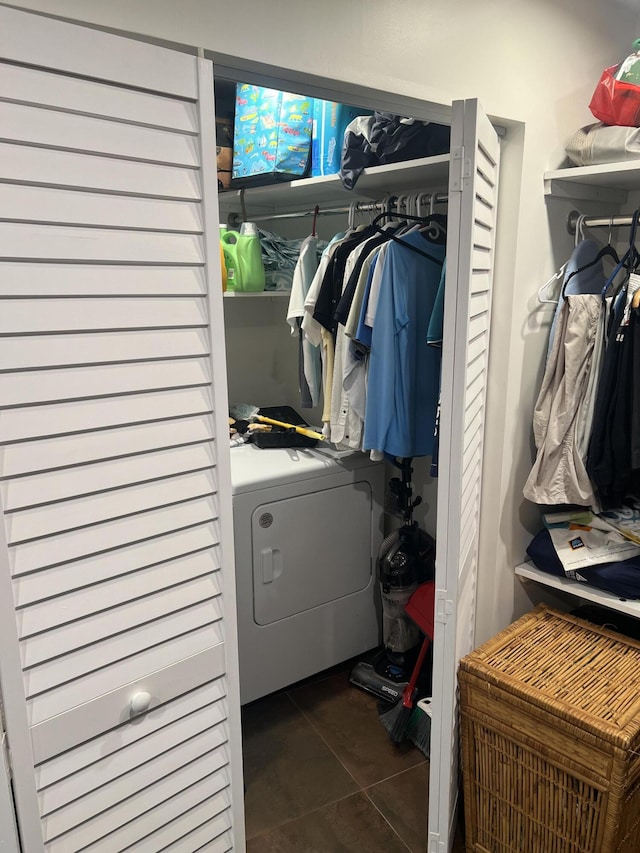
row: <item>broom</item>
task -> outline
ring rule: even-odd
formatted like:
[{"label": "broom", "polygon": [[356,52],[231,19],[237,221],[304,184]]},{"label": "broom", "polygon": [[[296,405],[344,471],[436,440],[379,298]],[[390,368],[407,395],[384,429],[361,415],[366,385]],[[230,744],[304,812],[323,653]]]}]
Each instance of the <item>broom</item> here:
[{"label": "broom", "polygon": [[433,580],[420,585],[414,592],[405,606],[405,612],[418,626],[424,634],[424,639],[409,681],[404,690],[401,699],[389,709],[379,709],[380,720],[394,743],[399,743],[406,739],[409,730],[418,736],[418,728],[420,741],[428,741],[430,734],[430,718],[418,709],[414,710],[414,705],[417,695],[416,685],[433,635],[434,625],[434,611],[435,585]]},{"label": "broom", "polygon": [[414,704],[417,694],[416,685],[431,641],[429,637],[425,635],[414,667],[409,681],[404,690],[401,698],[387,710],[382,710],[379,715],[380,720],[389,734],[391,741],[395,743],[402,743],[406,738],[408,729],[413,713]]},{"label": "broom", "polygon": [[427,697],[419,700],[413,710],[407,727],[406,736],[428,759],[430,755],[431,731],[431,698]]}]

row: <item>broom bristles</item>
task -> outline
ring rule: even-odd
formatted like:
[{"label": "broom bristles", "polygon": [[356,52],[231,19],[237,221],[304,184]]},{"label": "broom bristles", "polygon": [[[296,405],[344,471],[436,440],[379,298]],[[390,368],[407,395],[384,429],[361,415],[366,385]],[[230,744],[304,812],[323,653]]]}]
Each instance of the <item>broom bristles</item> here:
[{"label": "broom bristles", "polygon": [[379,715],[380,720],[388,733],[392,742],[397,743],[403,742],[406,738],[406,733],[412,714],[413,709],[404,706],[401,698],[387,710],[383,710]]},{"label": "broom bristles", "polygon": [[406,730],[406,737],[428,758],[430,758],[431,726],[431,718],[418,704],[413,708]]}]

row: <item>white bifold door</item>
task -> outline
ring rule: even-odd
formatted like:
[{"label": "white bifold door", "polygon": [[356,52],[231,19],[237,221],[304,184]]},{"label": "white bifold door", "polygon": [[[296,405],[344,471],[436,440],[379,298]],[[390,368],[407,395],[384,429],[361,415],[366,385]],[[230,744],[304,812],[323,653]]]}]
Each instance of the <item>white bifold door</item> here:
[{"label": "white bifold door", "polygon": [[[23,853],[210,851],[244,851],[244,832],[229,451],[217,441],[227,433],[226,377],[216,195],[213,78],[210,63],[194,56],[0,6],[0,509],[0,684]],[[473,647],[489,328],[499,157],[498,136],[475,100],[453,104],[440,436],[429,840],[429,853],[444,853],[451,847],[458,780],[456,673],[458,659]]]},{"label": "white bifold door", "polygon": [[499,161],[499,137],[476,100],[454,102],[452,116],[447,251],[447,269],[444,321],[438,492],[436,576],[436,616],[434,637],[433,706],[429,803],[429,853],[447,853],[453,841],[459,773],[457,702],[457,669],[459,660],[474,648],[478,554],[491,301],[497,207]]},{"label": "white bifold door", "polygon": [[226,377],[217,231],[213,81],[211,65],[204,59],[0,6],[0,501],[4,522],[0,527],[0,675],[22,852],[206,850],[216,853],[244,849],[229,454],[217,442],[227,431]]}]

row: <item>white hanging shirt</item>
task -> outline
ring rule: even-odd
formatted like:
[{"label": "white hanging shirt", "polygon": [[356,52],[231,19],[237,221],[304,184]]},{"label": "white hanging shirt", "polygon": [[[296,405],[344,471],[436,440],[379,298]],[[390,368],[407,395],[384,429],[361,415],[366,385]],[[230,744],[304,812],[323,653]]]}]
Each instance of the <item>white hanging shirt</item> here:
[{"label": "white hanging shirt", "polygon": [[[310,236],[303,241],[294,273],[292,287],[286,319],[291,328],[291,334],[296,336],[299,332],[298,321],[305,316],[305,300],[319,266],[317,257],[318,237]],[[309,391],[312,405],[317,407],[321,398],[321,384],[322,380],[320,347],[312,343],[307,336],[303,334],[302,339],[302,350],[303,370]]]},{"label": "white hanging shirt", "polygon": [[[337,326],[331,394],[330,423],[330,436],[333,443],[355,449],[360,449],[362,440],[363,416],[358,409],[352,406],[344,384],[344,378],[347,362],[349,358],[349,347],[350,341],[346,334],[345,326],[339,323]],[[367,251],[368,240],[354,249],[346,260],[342,286],[343,290],[362,253]]]}]

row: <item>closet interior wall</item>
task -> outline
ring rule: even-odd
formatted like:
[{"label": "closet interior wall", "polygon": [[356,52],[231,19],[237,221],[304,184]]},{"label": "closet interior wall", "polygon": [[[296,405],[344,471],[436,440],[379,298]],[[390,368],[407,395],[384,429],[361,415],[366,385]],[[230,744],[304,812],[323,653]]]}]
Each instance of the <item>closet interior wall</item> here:
[{"label": "closet interior wall", "polygon": [[[289,295],[276,292],[273,296],[249,297],[228,297],[223,300],[226,342],[228,389],[230,403],[245,402],[262,406],[289,405],[310,423],[317,425],[321,423],[322,406],[301,410],[298,386],[298,346],[296,337],[291,335],[286,319]],[[310,233],[311,217],[259,221],[258,226],[288,239],[302,239]],[[335,232],[346,225],[346,216],[319,217],[317,231],[321,238],[328,241]],[[251,206],[247,212],[247,219],[251,221]],[[225,217],[221,214],[221,222],[225,223]],[[224,196],[221,207],[224,211]]]}]

